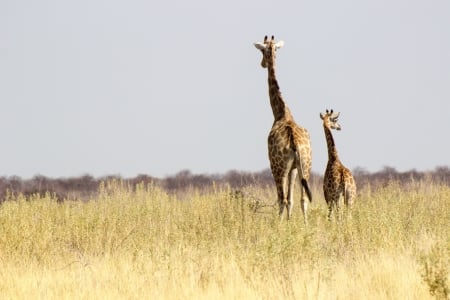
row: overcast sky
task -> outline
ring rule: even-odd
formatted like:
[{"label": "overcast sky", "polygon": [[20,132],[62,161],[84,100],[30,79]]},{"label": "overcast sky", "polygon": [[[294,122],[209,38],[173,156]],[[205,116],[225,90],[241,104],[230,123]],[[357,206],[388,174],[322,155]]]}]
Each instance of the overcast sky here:
[{"label": "overcast sky", "polygon": [[219,2],[206,0],[176,1],[118,1],[1,0],[0,5],[0,126],[2,131],[0,149],[0,176],[16,175],[26,178],[39,174],[51,177],[67,177],[88,174],[99,176],[115,174],[129,177],[141,174],[163,177],[187,168],[195,173],[221,173],[230,170],[259,171],[268,168],[267,139],[273,120],[267,89],[267,71],[260,66],[261,54],[252,44],[268,34],[286,43],[277,56],[277,74],[282,93],[297,122],[310,131],[313,150],[313,171],[323,174],[327,160],[327,149],[319,113],[330,107],[341,112],[341,130],[334,135],[341,161],[349,168],[363,167],[369,171],[377,171],[388,165],[404,172],[411,169],[429,170],[450,164],[450,0],[387,0],[297,1],[231,0]]}]

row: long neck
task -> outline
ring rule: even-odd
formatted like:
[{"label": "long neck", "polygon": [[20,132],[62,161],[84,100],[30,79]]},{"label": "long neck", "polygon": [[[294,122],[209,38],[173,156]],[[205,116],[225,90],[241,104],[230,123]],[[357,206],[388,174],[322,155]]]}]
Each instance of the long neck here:
[{"label": "long neck", "polygon": [[278,83],[277,78],[276,80],[274,61],[273,59],[268,59],[268,80],[269,92],[270,102],[272,109],[275,121],[285,118],[292,118],[291,114],[289,110],[282,97]]},{"label": "long neck", "polygon": [[326,126],[324,126],[324,129],[327,143],[328,151],[328,155],[329,161],[333,161],[338,160],[338,155],[336,147],[334,141],[333,136],[330,129]]}]

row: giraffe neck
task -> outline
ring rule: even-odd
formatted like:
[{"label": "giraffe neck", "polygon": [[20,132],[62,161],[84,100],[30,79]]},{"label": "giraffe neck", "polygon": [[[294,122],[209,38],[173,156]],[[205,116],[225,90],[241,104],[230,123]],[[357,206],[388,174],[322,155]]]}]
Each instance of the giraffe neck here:
[{"label": "giraffe neck", "polygon": [[327,144],[328,151],[328,155],[329,161],[334,161],[338,160],[338,155],[334,140],[333,136],[329,127],[324,126],[324,128]]},{"label": "giraffe neck", "polygon": [[270,102],[272,109],[275,121],[285,118],[292,118],[291,114],[289,109],[285,103],[281,94],[277,79],[276,79],[274,62],[273,59],[268,61],[268,80],[269,92]]}]

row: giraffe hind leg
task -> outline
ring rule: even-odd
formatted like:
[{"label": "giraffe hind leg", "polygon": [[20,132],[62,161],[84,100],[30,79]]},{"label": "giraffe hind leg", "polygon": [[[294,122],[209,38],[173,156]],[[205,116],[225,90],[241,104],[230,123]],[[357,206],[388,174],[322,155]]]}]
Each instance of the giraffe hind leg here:
[{"label": "giraffe hind leg", "polygon": [[[283,217],[284,212],[285,208],[289,209],[288,206],[287,198],[286,197],[287,193],[286,188],[286,180],[284,179],[280,179],[282,180],[277,181],[277,192],[278,196],[279,212],[279,216],[281,220]],[[289,216],[288,214],[288,218],[289,220]]]},{"label": "giraffe hind leg", "polygon": [[333,204],[331,201],[328,205],[328,221],[331,221],[332,212],[333,208]]},{"label": "giraffe hind leg", "polygon": [[353,199],[356,193],[356,191],[354,185],[353,186],[347,187],[344,194],[346,207],[346,214],[347,218],[351,220],[352,218],[352,213]]},{"label": "giraffe hind leg", "polygon": [[296,169],[292,169],[289,174],[289,182],[287,194],[287,205],[286,205],[288,213],[288,219],[290,219],[292,212],[294,201],[294,192],[295,182],[297,174],[297,170]]},{"label": "giraffe hind leg", "polygon": [[[282,218],[283,216],[284,210],[286,206],[285,202],[283,200],[283,195],[282,191],[278,191],[278,198],[279,212],[279,217]],[[281,189],[277,187],[278,190],[280,190]]]},{"label": "giraffe hind leg", "polygon": [[324,194],[328,210],[328,215],[327,217],[328,221],[331,221],[332,209],[333,202],[331,200],[326,190],[324,188]]},{"label": "giraffe hind leg", "polygon": [[286,205],[281,201],[279,201],[279,217],[282,218],[283,216],[284,210]]},{"label": "giraffe hind leg", "polygon": [[353,204],[353,199],[356,192],[351,188],[347,188],[345,192],[345,203],[348,208],[352,208]]},{"label": "giraffe hind leg", "polygon": [[336,216],[338,221],[341,221],[343,217],[343,211],[341,208],[344,201],[345,203],[345,191],[341,191],[337,196],[336,205]]},{"label": "giraffe hind leg", "polygon": [[308,203],[305,198],[305,194],[302,186],[301,189],[301,206],[304,219],[304,224],[306,225],[308,224],[307,215],[307,209]]},{"label": "giraffe hind leg", "polygon": [[277,181],[277,186],[278,196],[279,206],[280,210],[279,211],[280,217],[282,217],[285,207],[287,211],[287,218],[289,221],[290,215],[290,202],[289,204],[290,199],[288,199],[290,196],[290,175],[291,166],[288,163],[287,165],[283,167],[284,172],[281,172],[281,175]]},{"label": "giraffe hind leg", "polygon": [[349,207],[349,190],[347,185],[345,183],[344,188],[344,203],[347,208]]}]

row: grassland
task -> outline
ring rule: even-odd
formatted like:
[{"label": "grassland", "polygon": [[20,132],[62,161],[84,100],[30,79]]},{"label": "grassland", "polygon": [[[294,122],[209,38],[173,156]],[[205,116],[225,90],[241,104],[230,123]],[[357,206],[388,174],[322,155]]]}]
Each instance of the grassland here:
[{"label": "grassland", "polygon": [[280,221],[273,205],[275,194],[271,188],[246,188],[243,197],[227,188],[212,187],[207,191],[193,190],[171,195],[152,185],[128,186],[119,180],[101,184],[97,197],[89,201],[66,201],[58,204],[51,194],[27,198],[11,195],[0,207],[0,294],[2,299],[269,299],[427,299],[448,297],[450,262],[450,187],[425,181],[400,184],[393,182],[384,187],[371,190],[369,185],[362,188],[351,215],[328,223],[326,206],[319,190],[315,194],[315,200],[309,207],[309,226],[304,226],[298,202],[294,210],[293,219]]}]

